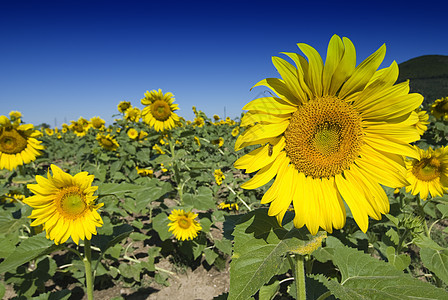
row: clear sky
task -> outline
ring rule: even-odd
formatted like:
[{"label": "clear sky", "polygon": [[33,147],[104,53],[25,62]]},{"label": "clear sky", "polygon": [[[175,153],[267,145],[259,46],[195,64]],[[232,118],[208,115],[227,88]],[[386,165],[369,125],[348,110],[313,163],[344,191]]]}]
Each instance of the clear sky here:
[{"label": "clear sky", "polygon": [[258,81],[267,77],[279,77],[270,59],[281,52],[300,52],[295,43],[304,42],[316,48],[325,59],[327,44],[333,34],[349,37],[356,46],[358,64],[385,43],[388,49],[382,68],[395,60],[400,63],[419,56],[433,54],[448,55],[448,30],[443,2],[419,1],[417,6],[410,1],[238,1],[83,1],[35,1],[0,0],[0,115],[6,115],[12,110],[22,111],[24,122],[37,125],[44,122],[53,126],[83,117],[101,116],[110,125],[120,101],[130,101],[135,107],[144,108],[139,101],[147,90],[158,89],[173,93],[180,108],[178,114],[188,119],[193,119],[192,105],[210,115],[216,114],[234,117],[240,116],[242,106],[263,92],[263,88],[249,89]]}]

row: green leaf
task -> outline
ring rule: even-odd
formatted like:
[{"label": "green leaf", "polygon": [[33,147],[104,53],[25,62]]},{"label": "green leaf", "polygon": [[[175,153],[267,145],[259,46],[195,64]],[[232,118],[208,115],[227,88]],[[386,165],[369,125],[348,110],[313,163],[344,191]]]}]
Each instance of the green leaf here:
[{"label": "green leaf", "polygon": [[448,293],[444,290],[427,283],[414,278],[407,274],[405,274],[386,262],[380,261],[374,258],[369,255],[352,248],[343,246],[335,248],[333,262],[340,270],[342,277],[340,283],[335,280],[328,280],[323,276],[317,277],[331,292],[336,297],[342,299],[406,299],[447,299]]},{"label": "green leaf", "polygon": [[386,249],[386,253],[388,261],[391,264],[398,270],[402,271],[408,267],[410,265],[411,259],[408,255],[404,254],[399,254],[398,256],[395,252],[395,248],[391,246],[390,246]]},{"label": "green leaf", "polygon": [[215,240],[214,242],[217,248],[225,254],[226,254],[230,255],[232,251],[232,245],[231,241],[228,240],[224,238],[221,240]]},{"label": "green leaf", "polygon": [[65,300],[69,299],[71,295],[71,291],[67,290],[60,290],[62,291],[50,292],[43,294],[38,295],[40,296],[34,297],[31,299],[33,300]]},{"label": "green leaf", "polygon": [[0,299],[3,299],[3,297],[5,293],[6,289],[2,282],[0,282]]},{"label": "green leaf", "polygon": [[185,204],[194,207],[195,209],[202,210],[208,210],[212,208],[215,208],[216,204],[214,199],[213,197],[212,190],[209,188],[204,186],[200,186],[197,191],[197,195],[189,194],[185,194],[183,199]]},{"label": "green leaf", "polygon": [[265,285],[260,288],[259,297],[260,299],[264,299],[269,300],[273,299],[275,295],[278,291],[280,287],[279,281],[277,280],[276,280],[271,284],[269,285]]},{"label": "green leaf", "polygon": [[104,252],[109,248],[120,242],[122,240],[128,237],[133,230],[132,226],[131,226],[127,224],[121,224],[123,225],[114,226],[113,229],[113,233],[110,235],[94,235],[92,238],[92,244],[96,246],[101,249],[102,252]]},{"label": "green leaf", "polygon": [[235,227],[233,234],[235,236],[234,241],[234,251],[232,261],[230,265],[230,287],[229,300],[240,299],[248,299],[254,294],[275,275],[277,271],[281,269],[285,262],[288,251],[295,251],[301,249],[311,239],[306,233],[307,229],[295,229],[288,231],[284,228],[279,226],[275,217],[269,217],[266,209],[258,209],[243,216]]},{"label": "green leaf", "polygon": [[213,265],[213,264],[218,256],[218,254],[214,251],[212,249],[206,248],[205,250],[204,248],[204,253],[206,261],[210,266]]},{"label": "green leaf", "polygon": [[53,252],[62,248],[62,245],[56,246],[53,241],[48,240],[45,236],[45,233],[41,233],[25,240],[15,249],[13,253],[6,258],[0,265],[0,274],[13,270],[17,267],[36,258]]},{"label": "green leaf", "polygon": [[448,204],[440,204],[436,205],[437,209],[441,212],[442,216],[441,219],[443,219],[447,217],[448,215]]},{"label": "green leaf", "polygon": [[165,213],[159,213],[159,214],[155,216],[152,220],[152,225],[154,230],[158,233],[161,240],[164,241],[171,237],[172,233],[167,230],[169,229],[168,225],[170,221]]},{"label": "green leaf", "polygon": [[423,264],[427,268],[443,281],[446,284],[448,284],[448,249],[438,250],[433,249],[429,248],[421,248],[420,252],[420,256]]}]

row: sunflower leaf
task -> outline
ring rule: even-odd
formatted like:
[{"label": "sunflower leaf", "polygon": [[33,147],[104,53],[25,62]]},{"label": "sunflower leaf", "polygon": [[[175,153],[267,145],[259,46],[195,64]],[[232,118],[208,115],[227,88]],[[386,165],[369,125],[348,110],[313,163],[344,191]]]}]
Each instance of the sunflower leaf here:
[{"label": "sunflower leaf", "polygon": [[234,241],[233,258],[230,267],[230,287],[229,300],[240,299],[248,299],[260,289],[264,284],[268,283],[272,276],[279,272],[287,271],[288,268],[283,267],[288,263],[286,257],[288,252],[299,248],[305,245],[309,238],[305,233],[305,229],[301,230],[293,229],[291,232],[278,225],[276,218],[268,216],[266,209],[260,209],[251,212],[241,218],[235,227],[233,234],[235,236]]},{"label": "sunflower leaf", "polygon": [[420,252],[420,256],[423,264],[427,268],[448,285],[448,249],[439,250],[428,248],[421,248]]},{"label": "sunflower leaf", "polygon": [[328,280],[323,276],[317,277],[330,291],[336,297],[342,299],[425,299],[447,299],[448,293],[444,290],[427,283],[414,278],[398,270],[392,265],[376,259],[369,255],[352,248],[344,246],[334,248],[334,258],[333,262],[340,270],[342,277],[340,283],[335,280]]},{"label": "sunflower leaf", "polygon": [[113,229],[113,233],[110,235],[94,235],[92,238],[92,244],[93,244],[99,248],[100,248],[102,252],[104,252],[109,248],[120,242],[122,240],[128,237],[133,231],[133,227],[127,224],[121,224],[123,225],[114,226]]},{"label": "sunflower leaf", "polygon": [[47,239],[44,233],[40,233],[25,240],[7,257],[5,259],[0,265],[0,274],[13,270],[17,267],[32,260],[36,258],[53,252],[63,247],[60,244],[59,246],[55,245],[53,241]]}]

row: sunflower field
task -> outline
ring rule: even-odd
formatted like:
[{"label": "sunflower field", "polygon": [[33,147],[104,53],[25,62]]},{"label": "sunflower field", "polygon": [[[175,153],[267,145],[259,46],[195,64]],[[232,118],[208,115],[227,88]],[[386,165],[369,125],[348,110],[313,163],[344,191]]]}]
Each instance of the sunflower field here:
[{"label": "sunflower field", "polygon": [[[245,105],[240,118],[210,116],[193,106],[194,120],[186,120],[176,114],[179,107],[171,93],[160,90],[147,91],[139,102],[120,101],[113,124],[108,124],[100,117],[80,118],[58,128],[28,124],[20,111],[5,112],[0,118],[0,299],[176,299],[190,295],[214,299],[447,299],[448,277],[448,96],[429,103],[418,93],[409,93],[409,82],[395,84],[399,71],[396,63],[378,70],[385,54],[384,45],[357,66],[354,46],[349,39],[332,36],[325,63],[315,49],[306,44],[297,44],[306,57],[296,53],[284,53],[294,64],[276,56],[272,60],[281,78],[266,78],[254,86],[266,88],[260,97]],[[199,296],[187,292],[199,288],[194,282],[170,294],[162,292],[178,282],[172,279],[201,268],[219,279],[220,288]]]}]

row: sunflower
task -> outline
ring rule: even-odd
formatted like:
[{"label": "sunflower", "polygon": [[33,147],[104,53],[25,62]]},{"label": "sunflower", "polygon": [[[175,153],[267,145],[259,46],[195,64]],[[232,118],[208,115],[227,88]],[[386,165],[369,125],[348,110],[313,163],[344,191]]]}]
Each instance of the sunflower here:
[{"label": "sunflower", "polygon": [[35,139],[42,134],[37,130],[35,130],[33,124],[21,124],[19,118],[12,122],[5,116],[0,116],[0,169],[7,169],[11,171],[15,169],[18,166],[30,163],[32,161],[36,160],[36,157],[42,155],[42,151],[44,147],[39,140]]},{"label": "sunflower", "polygon": [[221,137],[217,138],[219,139],[212,140],[212,144],[214,145],[218,145],[218,147],[222,147],[224,143],[224,139]]},{"label": "sunflower", "polygon": [[418,117],[418,121],[414,125],[418,131],[419,134],[422,135],[424,134],[428,127],[426,126],[431,122],[427,121],[429,120],[429,116],[426,111],[425,111],[418,109],[416,111]]},{"label": "sunflower", "polygon": [[435,100],[430,107],[431,114],[436,118],[439,119],[448,120],[448,97],[442,97],[442,98]]},{"label": "sunflower", "polygon": [[141,110],[137,107],[129,107],[125,112],[125,116],[124,116],[126,120],[133,122],[139,122],[139,121],[141,117]]},{"label": "sunflower", "polygon": [[50,136],[54,135],[54,130],[50,128],[45,128],[45,130],[44,130],[46,135]]},{"label": "sunflower", "polygon": [[145,98],[141,99],[141,103],[146,106],[142,111],[142,116],[143,120],[157,131],[162,131],[169,130],[174,128],[179,119],[178,115],[173,111],[178,110],[178,105],[173,103],[174,99],[173,94],[169,92],[164,94],[163,94],[161,88],[157,91],[153,90],[151,92],[147,91],[145,94]]},{"label": "sunflower", "polygon": [[91,185],[93,181],[94,177],[86,172],[81,172],[73,176],[64,172],[58,166],[51,164],[52,175],[48,169],[47,178],[37,175],[36,178],[37,184],[28,184],[27,188],[36,195],[26,198],[23,202],[34,208],[29,218],[35,219],[30,226],[38,226],[43,224],[43,230],[45,230],[47,238],[54,241],[56,245],[63,243],[70,237],[77,245],[79,240],[90,240],[93,234],[97,234],[96,227],[101,227],[103,222],[97,211],[103,204],[95,204],[95,199],[98,197],[93,195],[97,188]]},{"label": "sunflower", "polygon": [[448,190],[448,147],[444,147],[433,150],[431,147],[426,151],[415,146],[418,154],[418,157],[414,159],[410,159],[406,160],[407,175],[407,179],[411,185],[406,186],[406,192],[412,192],[413,195],[420,193],[420,198],[426,200],[430,193],[432,197],[441,196]]},{"label": "sunflower", "polygon": [[138,140],[141,140],[147,137],[148,135],[148,133],[142,130],[142,131],[139,132]]},{"label": "sunflower", "polygon": [[232,131],[231,134],[234,138],[235,137],[239,134],[239,127],[235,127]]},{"label": "sunflower", "polygon": [[221,185],[223,180],[225,179],[225,175],[223,173],[221,169],[215,169],[214,172],[215,182],[216,180],[217,185]]},{"label": "sunflower", "polygon": [[106,135],[102,134],[98,134],[96,138],[99,144],[104,148],[111,151],[116,151],[119,146],[119,145],[115,138],[109,134]]},{"label": "sunflower", "polygon": [[90,118],[90,124],[91,124],[93,128],[100,130],[104,130],[105,126],[105,120],[104,120],[97,116]]},{"label": "sunflower", "polygon": [[131,103],[128,101],[121,101],[118,105],[117,107],[119,112],[122,113],[124,113],[127,109],[131,107]]},{"label": "sunflower", "polygon": [[199,215],[191,212],[186,212],[182,209],[178,210],[174,208],[168,218],[172,222],[168,224],[169,228],[169,231],[173,232],[175,238],[182,241],[187,240],[194,239],[202,228],[198,221],[194,219]]},{"label": "sunflower", "polygon": [[154,173],[155,172],[151,169],[139,168],[137,165],[136,168],[138,175],[142,176],[143,177],[153,177]]},{"label": "sunflower", "polygon": [[245,169],[247,173],[259,172],[240,187],[247,189],[258,188],[276,177],[274,182],[261,200],[262,204],[270,203],[269,216],[275,216],[280,224],[292,201],[295,212],[294,225],[299,228],[305,225],[314,236],[320,227],[331,233],[333,228],[340,229],[345,225],[346,213],[342,199],[346,202],[355,220],[362,231],[367,232],[369,216],[377,220],[390,209],[388,199],[381,185],[399,187],[408,185],[403,156],[417,157],[416,150],[408,144],[419,139],[418,131],[408,120],[415,109],[422,103],[423,97],[418,94],[409,94],[409,82],[394,85],[398,75],[398,67],[395,61],[385,69],[377,70],[385,56],[385,44],[355,68],[356,62],[355,48],[350,40],[333,35],[329,43],[325,65],[321,57],[315,49],[306,44],[297,44],[308,60],[296,53],[284,53],[295,62],[296,67],[280,57],[274,57],[273,62],[283,79],[269,78],[261,81],[254,86],[267,86],[277,95],[255,99],[242,108],[247,111],[241,121],[241,126],[248,126],[235,143],[236,151],[251,145],[262,145],[234,162],[236,168]]},{"label": "sunflower", "polygon": [[85,127],[83,122],[73,121],[73,120],[71,121],[70,130],[73,131],[78,137],[82,137],[86,135],[88,130],[88,128],[87,126]]},{"label": "sunflower", "polygon": [[195,118],[192,124],[193,124],[193,127],[203,127],[205,123],[205,122],[204,118],[200,117],[196,117],[198,118]]},{"label": "sunflower", "polygon": [[159,154],[165,154],[165,152],[159,145],[155,144],[152,148],[154,150]]},{"label": "sunflower", "polygon": [[132,128],[130,129],[129,129],[127,133],[128,137],[134,140],[138,138],[139,137],[139,133],[136,129]]}]

